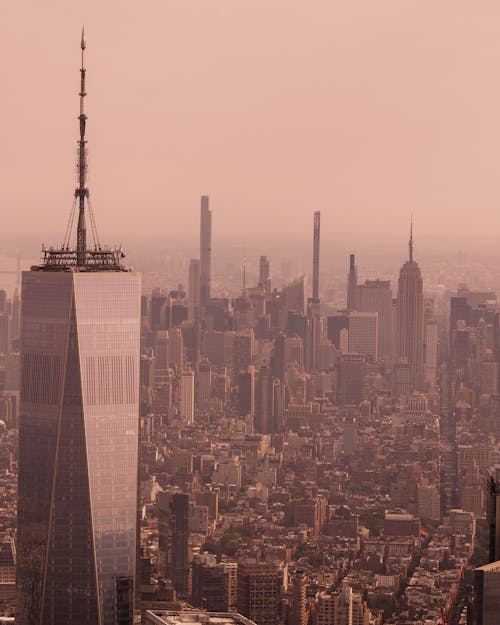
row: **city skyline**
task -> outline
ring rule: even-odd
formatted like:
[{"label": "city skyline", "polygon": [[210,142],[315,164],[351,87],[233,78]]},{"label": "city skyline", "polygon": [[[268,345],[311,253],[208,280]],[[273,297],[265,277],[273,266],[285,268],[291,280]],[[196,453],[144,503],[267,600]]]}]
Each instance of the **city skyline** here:
[{"label": "city skyline", "polygon": [[[430,0],[320,1],[312,8],[297,0],[258,0],[249,7],[238,1],[152,0],[143,7],[127,0],[69,8],[60,0],[49,0],[46,8],[9,6],[0,37],[9,53],[0,56],[0,71],[7,68],[2,123],[7,121],[0,202],[10,206],[0,261],[0,618],[21,625],[423,625],[495,625],[500,601],[500,253],[478,248],[500,228],[496,220],[496,161],[500,162],[500,93],[491,77],[500,55],[500,9],[487,0],[434,3]],[[41,242],[41,258],[25,269],[34,233]],[[82,17],[77,63],[73,21]],[[68,135],[76,136],[76,159],[69,148]]]}]

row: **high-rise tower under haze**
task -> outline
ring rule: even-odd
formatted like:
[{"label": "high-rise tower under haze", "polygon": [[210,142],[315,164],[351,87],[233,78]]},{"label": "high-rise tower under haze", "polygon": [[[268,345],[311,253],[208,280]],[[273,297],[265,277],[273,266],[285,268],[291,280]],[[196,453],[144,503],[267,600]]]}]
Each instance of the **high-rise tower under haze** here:
[{"label": "high-rise tower under haze", "polygon": [[419,265],[415,262],[413,252],[413,229],[411,226],[409,245],[409,259],[402,265],[398,282],[396,342],[396,365],[408,365],[410,390],[422,390],[424,382],[424,315],[423,282]]},{"label": "high-rise tower under haze", "polygon": [[264,284],[268,279],[270,275],[270,263],[266,256],[260,256],[259,267],[259,283]]},{"label": "high-rise tower under haze", "polygon": [[374,312],[378,313],[378,321],[377,328],[378,344],[377,349],[378,353],[378,357],[388,361],[392,360],[393,350],[393,345],[392,294],[390,280],[366,280],[364,284],[358,285],[356,295],[356,307],[359,312]]},{"label": "high-rise tower under haze", "polygon": [[200,300],[200,259],[191,259],[189,264],[188,283],[188,315],[190,320],[198,319]]},{"label": "high-rise tower under haze", "polygon": [[350,259],[348,279],[347,290],[347,311],[350,312],[356,310],[357,278],[357,267],[355,263],[355,255],[350,253]]},{"label": "high-rise tower under haze", "polygon": [[206,306],[211,296],[211,252],[212,230],[212,212],[209,208],[209,196],[201,196],[200,224],[200,304],[203,309]]},{"label": "high-rise tower under haze", "polygon": [[316,211],[314,214],[313,243],[313,275],[312,296],[313,302],[319,302],[319,282],[320,260],[320,212]]},{"label": "high-rise tower under haze", "polygon": [[312,289],[312,296],[308,302],[308,331],[306,345],[306,355],[307,367],[309,371],[316,369],[317,361],[317,355],[321,339],[321,325],[320,310],[319,287],[320,259],[320,211],[314,212],[313,235],[313,266]]},{"label": "high-rise tower under haze", "polygon": [[[64,242],[60,248],[44,250],[42,263],[23,273],[22,296],[21,359],[22,375],[20,404],[16,623],[20,625],[131,625],[133,621],[136,544],[140,309],[140,275],[126,269],[122,264],[123,253],[100,246],[89,202],[89,192],[87,186],[85,90],[84,39],[82,34],[82,54],[78,154],[78,180],[73,207]],[[77,248],[69,245],[72,222],[78,209]],[[85,218],[89,216],[95,245],[87,246]]]}]

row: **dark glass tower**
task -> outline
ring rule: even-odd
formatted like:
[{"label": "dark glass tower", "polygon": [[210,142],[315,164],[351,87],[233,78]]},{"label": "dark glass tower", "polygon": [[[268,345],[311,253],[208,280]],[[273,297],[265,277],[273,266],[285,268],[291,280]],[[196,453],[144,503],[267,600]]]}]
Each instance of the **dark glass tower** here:
[{"label": "dark glass tower", "polygon": [[357,279],[357,267],[355,263],[355,254],[350,254],[349,272],[348,276],[347,295],[347,311],[350,312],[356,310],[356,301]]},{"label": "dark glass tower", "polygon": [[86,186],[85,94],[84,41],[82,36],[82,74],[78,179],[73,212],[79,207],[76,250],[66,242],[61,248],[45,250],[43,263],[23,273],[21,344],[22,372],[19,443],[18,558],[16,623],[20,625],[132,625],[133,609],[136,534],[140,309],[140,275],[125,269],[121,264],[121,251],[102,248],[97,239],[93,248],[87,248],[85,232],[85,210],[89,195]]}]

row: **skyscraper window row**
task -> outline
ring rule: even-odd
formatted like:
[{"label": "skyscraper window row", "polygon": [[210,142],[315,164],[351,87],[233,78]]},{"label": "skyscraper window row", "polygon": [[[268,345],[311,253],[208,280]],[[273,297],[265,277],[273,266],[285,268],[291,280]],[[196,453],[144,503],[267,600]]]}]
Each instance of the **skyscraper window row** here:
[{"label": "skyscraper window row", "polygon": [[59,356],[53,355],[30,353],[26,353],[23,358],[22,363],[22,400],[36,404],[46,404],[55,405],[59,402],[60,398],[61,360]]},{"label": "skyscraper window row", "polygon": [[122,356],[104,355],[86,357],[85,401],[90,406],[114,404],[133,404],[136,400],[136,385],[134,359],[131,354]]}]

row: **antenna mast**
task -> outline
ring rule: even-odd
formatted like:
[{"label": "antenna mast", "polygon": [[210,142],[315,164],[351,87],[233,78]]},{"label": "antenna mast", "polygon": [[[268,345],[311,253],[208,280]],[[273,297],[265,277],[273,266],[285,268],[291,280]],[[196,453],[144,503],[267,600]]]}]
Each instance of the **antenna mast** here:
[{"label": "antenna mast", "polygon": [[413,215],[411,218],[410,229],[409,250],[409,261],[413,263],[413,249],[414,245],[413,238]]},{"label": "antenna mast", "polygon": [[[125,256],[120,248],[102,248],[98,236],[87,184],[87,153],[85,99],[86,95],[85,82],[86,74],[84,54],[86,47],[84,32],[82,27],[81,45],[80,92],[80,113],[78,117],[80,133],[77,152],[77,185],[74,192],[73,203],[63,243],[60,248],[42,248],[42,264],[32,266],[33,271],[128,271],[127,267],[121,266],[121,260]],[[76,251],[69,242],[78,204],[77,242]],[[95,243],[93,247],[87,247],[87,235],[85,210],[87,206],[91,233]]]},{"label": "antenna mast", "polygon": [[77,266],[85,266],[87,246],[86,241],[85,206],[85,198],[89,198],[89,192],[86,186],[87,171],[86,146],[87,142],[85,138],[86,124],[87,117],[85,113],[85,78],[86,70],[84,66],[84,53],[86,46],[84,35],[84,30],[82,27],[81,48],[81,67],[80,72],[81,76],[80,99],[80,113],[79,117],[80,133],[80,138],[78,142],[78,162],[77,166],[78,176],[78,186],[75,190],[75,198],[77,198],[79,203],[79,209],[77,231]]}]

